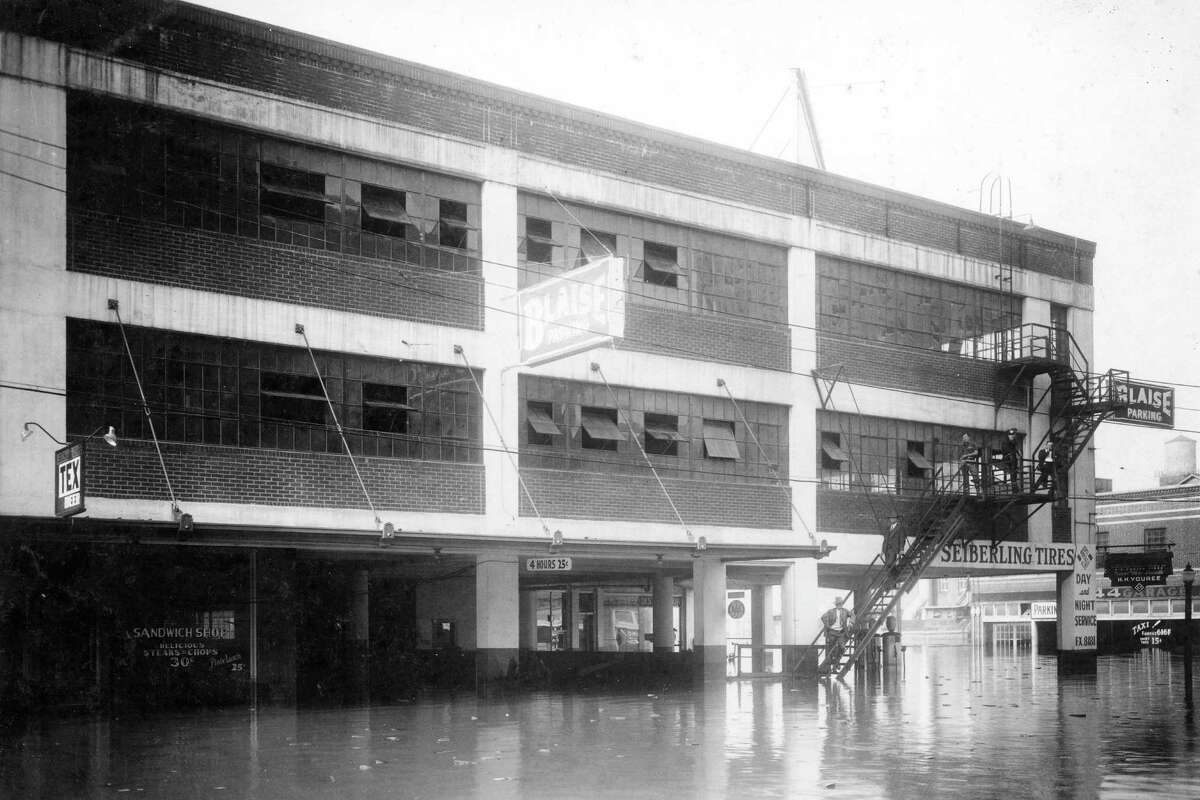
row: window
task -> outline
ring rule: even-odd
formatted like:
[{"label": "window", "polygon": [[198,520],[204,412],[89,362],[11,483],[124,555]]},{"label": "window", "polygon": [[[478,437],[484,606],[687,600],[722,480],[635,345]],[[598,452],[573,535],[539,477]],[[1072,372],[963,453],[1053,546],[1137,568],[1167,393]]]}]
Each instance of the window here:
[{"label": "window", "polygon": [[849,455],[841,445],[842,438],[839,432],[821,431],[820,436],[820,450],[818,456],[821,473],[821,481],[823,486],[839,488],[847,488],[849,473],[846,471],[849,465]]},{"label": "window", "polygon": [[362,184],[362,215],[361,228],[365,231],[401,239],[406,238],[405,224],[412,224],[406,210],[406,194],[402,191],[364,184]]},{"label": "window", "polygon": [[463,202],[441,199],[439,203],[439,243],[444,246],[459,249],[468,249],[467,205]]},{"label": "window", "polygon": [[554,245],[552,226],[551,220],[530,217],[526,217],[525,224],[525,256],[527,261],[548,264],[553,263]]},{"label": "window", "polygon": [[681,272],[678,262],[678,252],[676,247],[647,241],[644,242],[643,281],[650,284],[674,288],[678,286]]},{"label": "window", "polygon": [[580,230],[581,253],[581,265],[589,263],[616,254],[617,248],[616,235],[584,228]]},{"label": "window", "polygon": [[322,174],[298,170],[267,163],[259,163],[261,213],[268,216],[323,224],[325,220],[325,209],[328,201],[325,191],[325,176]]},{"label": "window", "polygon": [[933,466],[925,454],[925,442],[908,441],[906,449],[906,476],[910,478],[928,478]]},{"label": "window", "polygon": [[1146,551],[1167,549],[1167,541],[1166,528],[1147,528],[1144,532],[1144,543]]},{"label": "window", "polygon": [[961,286],[942,280],[863,264],[820,257],[818,261],[818,326],[821,333],[835,333],[853,337],[969,355],[985,341],[987,332],[1019,325],[1019,315],[1007,301],[1005,294],[992,290]]},{"label": "window", "polygon": [[328,406],[318,378],[270,372],[262,372],[260,381],[261,403],[261,416],[266,420],[286,421],[317,425],[326,425]]},{"label": "window", "polygon": [[408,388],[403,386],[369,383],[364,383],[362,387],[363,405],[363,429],[388,433],[404,434],[409,432],[409,412],[415,411],[408,403]]},{"label": "window", "polygon": [[668,415],[645,413],[644,418],[644,448],[647,454],[670,456],[678,456],[678,443],[686,439],[678,430],[678,416]]},{"label": "window", "polygon": [[617,443],[625,438],[617,425],[617,411],[612,409],[584,407],[581,412],[582,446],[585,449],[602,450],[614,452],[617,450]]},{"label": "window", "polygon": [[219,208],[219,178],[220,172],[218,155],[196,144],[179,141],[169,141],[166,146],[165,163],[167,177],[165,191],[168,197],[210,209]]},{"label": "window", "polygon": [[841,470],[843,464],[849,461],[848,455],[842,447],[840,433],[834,432],[821,432],[821,449],[820,460],[822,469]]},{"label": "window", "polygon": [[1096,538],[1096,556],[1097,560],[1096,564],[1097,568],[1103,568],[1107,557],[1109,544],[1109,531],[1097,531]]},{"label": "window", "polygon": [[740,455],[736,440],[734,423],[730,421],[704,419],[703,424],[703,433],[705,457],[711,459],[740,460]]},{"label": "window", "polygon": [[553,420],[553,407],[550,402],[527,402],[526,413],[529,428],[528,433],[528,442],[532,445],[551,445],[553,441],[552,437],[561,435],[561,431]]},{"label": "window", "polygon": [[455,621],[451,619],[432,619],[431,644],[434,649],[441,649],[454,648],[456,645],[456,638]]}]

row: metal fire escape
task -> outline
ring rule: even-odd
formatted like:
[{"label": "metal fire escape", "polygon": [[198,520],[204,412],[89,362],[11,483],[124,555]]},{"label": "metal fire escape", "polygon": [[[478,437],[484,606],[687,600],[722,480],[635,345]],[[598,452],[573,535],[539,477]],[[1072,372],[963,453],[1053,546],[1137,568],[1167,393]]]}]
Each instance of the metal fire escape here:
[{"label": "metal fire escape", "polygon": [[855,589],[854,623],[840,648],[828,648],[823,655],[818,670],[842,678],[866,655],[902,595],[912,589],[940,551],[960,537],[968,523],[993,523],[1016,507],[1029,507],[1029,516],[1040,506],[1067,498],[1069,470],[1080,456],[1101,422],[1127,403],[1128,372],[1113,370],[1100,374],[1089,373],[1086,360],[1068,331],[1044,325],[1028,324],[961,343],[959,354],[996,363],[998,388],[997,409],[1015,388],[1030,393],[1034,376],[1049,375],[1049,386],[1031,407],[1040,408],[1049,394],[1049,432],[1029,452],[1048,452],[1049,458],[1020,459],[1015,469],[994,460],[991,452],[984,447],[978,466],[978,481],[966,473],[947,475],[936,471],[913,519],[906,520],[897,535],[904,543],[890,559],[876,557]]}]

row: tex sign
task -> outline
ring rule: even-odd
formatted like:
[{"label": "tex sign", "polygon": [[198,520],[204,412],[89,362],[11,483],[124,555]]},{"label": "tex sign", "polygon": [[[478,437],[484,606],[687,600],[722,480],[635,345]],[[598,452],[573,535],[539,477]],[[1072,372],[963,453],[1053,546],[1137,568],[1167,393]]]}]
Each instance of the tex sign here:
[{"label": "tex sign", "polygon": [[623,259],[607,257],[524,289],[518,293],[518,307],[521,362],[525,364],[539,363],[606,343],[624,334],[625,305],[625,276]]}]

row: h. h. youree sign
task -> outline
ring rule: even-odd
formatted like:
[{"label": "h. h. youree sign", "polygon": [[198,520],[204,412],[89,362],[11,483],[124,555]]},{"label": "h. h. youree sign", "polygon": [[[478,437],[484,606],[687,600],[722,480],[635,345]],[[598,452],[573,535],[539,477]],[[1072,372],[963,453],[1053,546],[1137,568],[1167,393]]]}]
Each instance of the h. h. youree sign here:
[{"label": "h. h. youree sign", "polygon": [[1173,560],[1171,550],[1138,553],[1108,553],[1105,563],[1105,575],[1113,586],[1131,586],[1137,588],[1153,584],[1162,585],[1173,571],[1172,564]]},{"label": "h. h. youree sign", "polygon": [[577,351],[603,344],[624,334],[625,303],[625,276],[623,259],[608,257],[521,290],[517,295],[521,362],[525,364],[539,363]]},{"label": "h. h. youree sign", "polygon": [[1174,428],[1174,388],[1130,381],[1115,385],[1118,398],[1123,404],[1113,415],[1114,421],[1140,425],[1168,428]]}]

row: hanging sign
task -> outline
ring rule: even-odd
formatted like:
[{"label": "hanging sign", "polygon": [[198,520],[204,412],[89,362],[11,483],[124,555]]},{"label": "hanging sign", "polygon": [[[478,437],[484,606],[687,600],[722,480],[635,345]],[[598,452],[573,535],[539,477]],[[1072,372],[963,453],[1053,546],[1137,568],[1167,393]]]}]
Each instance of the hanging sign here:
[{"label": "hanging sign", "polygon": [[1174,388],[1130,381],[1116,384],[1117,398],[1126,404],[1116,410],[1113,416],[1114,421],[1146,426],[1169,428],[1174,428]]},{"label": "hanging sign", "polygon": [[533,572],[556,571],[571,571],[573,566],[571,557],[533,557],[525,559],[525,566],[527,571]]},{"label": "hanging sign", "polygon": [[1167,576],[1172,575],[1172,552],[1167,550],[1141,553],[1108,553],[1105,562],[1105,575],[1113,586],[1130,586],[1136,592],[1148,585],[1161,585],[1166,583]]},{"label": "hanging sign", "polygon": [[624,259],[605,257],[557,277],[543,281],[518,292],[518,315],[521,361],[525,364],[539,363],[604,344],[624,335],[625,307],[625,282]]},{"label": "hanging sign", "polygon": [[85,502],[84,479],[85,473],[84,442],[78,442],[67,446],[55,452],[55,516],[66,517],[85,511]]}]

